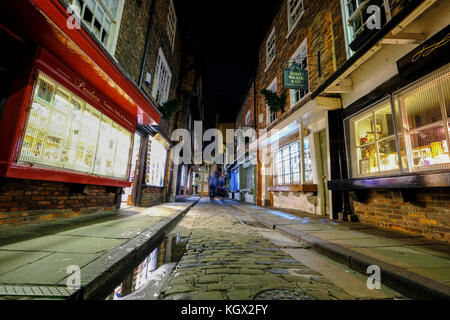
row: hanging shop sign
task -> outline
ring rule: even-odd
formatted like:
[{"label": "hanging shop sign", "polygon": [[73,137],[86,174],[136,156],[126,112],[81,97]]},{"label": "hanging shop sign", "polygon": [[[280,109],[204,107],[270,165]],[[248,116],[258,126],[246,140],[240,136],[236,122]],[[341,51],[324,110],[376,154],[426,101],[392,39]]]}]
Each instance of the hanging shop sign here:
[{"label": "hanging shop sign", "polygon": [[450,25],[449,25],[437,33],[432,37],[409,53],[397,62],[398,69],[401,76],[405,78],[417,72],[428,70],[430,71],[443,65],[449,62],[450,56],[448,53],[450,50]]},{"label": "hanging shop sign", "polygon": [[296,64],[292,64],[289,68],[285,68],[284,71],[284,87],[288,89],[303,90],[308,90],[308,71],[303,69],[300,65]]}]

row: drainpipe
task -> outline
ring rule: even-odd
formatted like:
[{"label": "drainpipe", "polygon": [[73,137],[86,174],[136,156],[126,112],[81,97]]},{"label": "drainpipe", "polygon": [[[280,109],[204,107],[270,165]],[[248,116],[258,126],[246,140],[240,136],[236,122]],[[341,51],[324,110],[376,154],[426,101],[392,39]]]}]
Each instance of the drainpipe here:
[{"label": "drainpipe", "polygon": [[153,27],[153,22],[155,15],[155,5],[157,0],[152,0],[152,2],[150,10],[150,15],[148,24],[149,24],[146,40],[145,47],[145,49],[143,57],[141,61],[139,82],[138,83],[139,88],[142,88],[143,78],[144,80],[145,67],[147,63],[148,51],[149,53],[151,35]]}]

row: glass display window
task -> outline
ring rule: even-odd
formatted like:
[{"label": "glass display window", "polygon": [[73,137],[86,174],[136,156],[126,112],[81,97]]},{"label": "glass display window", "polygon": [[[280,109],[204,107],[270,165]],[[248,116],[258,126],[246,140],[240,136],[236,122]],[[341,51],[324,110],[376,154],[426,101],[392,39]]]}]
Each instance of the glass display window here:
[{"label": "glass display window", "polygon": [[402,124],[400,133],[402,142],[405,146],[404,161],[409,172],[446,169],[450,168],[449,137],[449,116],[448,112],[450,99],[449,100],[450,82],[450,67],[448,65],[424,78],[413,85],[399,92],[395,96],[395,100],[401,113]]},{"label": "glass display window", "polygon": [[449,105],[450,99],[450,66],[446,65],[415,83],[399,91],[373,107],[351,118],[347,122],[350,128],[350,160],[353,177],[359,177],[375,175],[386,175],[392,173],[407,173],[434,170],[446,170],[450,168],[450,155],[449,151],[450,131]]},{"label": "glass display window", "polygon": [[22,146],[18,162],[29,163],[95,174],[103,176],[126,179],[129,162],[132,134],[96,109],[58,84],[46,75],[40,73],[36,84],[26,127],[24,133]]},{"label": "glass display window", "polygon": [[312,159],[311,156],[311,142],[310,138],[304,138],[304,166],[305,182],[308,183],[312,183],[313,181]]},{"label": "glass display window", "polygon": [[[165,147],[150,135],[149,139],[149,143],[147,159],[146,174],[146,184],[150,186],[160,187],[164,187],[165,173],[166,164],[167,156],[167,151]],[[184,178],[186,174],[184,170]]]},{"label": "glass display window", "polygon": [[378,174],[381,172],[398,171],[400,169],[398,161],[398,156],[396,139],[394,118],[391,105],[390,100],[386,99],[360,115],[355,117],[351,120],[352,140],[352,147],[353,159],[358,160],[352,162],[354,175],[359,176]]},{"label": "glass display window", "polygon": [[300,158],[300,144],[298,141],[281,149],[276,151],[274,157],[274,184],[278,185],[282,185],[297,184],[301,183]]}]

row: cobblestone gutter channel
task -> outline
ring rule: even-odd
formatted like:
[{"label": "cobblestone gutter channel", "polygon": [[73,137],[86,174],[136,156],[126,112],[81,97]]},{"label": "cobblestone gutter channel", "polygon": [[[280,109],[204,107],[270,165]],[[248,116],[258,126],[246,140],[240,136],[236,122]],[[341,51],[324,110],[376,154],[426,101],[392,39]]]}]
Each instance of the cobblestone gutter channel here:
[{"label": "cobblestone gutter channel", "polygon": [[150,228],[122,246],[111,251],[85,267],[81,270],[82,278],[81,289],[71,296],[71,299],[82,300],[103,299],[109,295],[147,256],[159,245],[164,238],[166,232],[175,226],[199,201],[195,201],[175,216],[168,217],[157,223]]},{"label": "cobblestone gutter channel", "polygon": [[[174,227],[200,199],[191,199],[192,202],[181,204],[167,204],[151,208],[142,215],[136,214],[129,218],[126,214],[115,219],[65,231],[57,230],[49,230],[40,237],[15,243],[8,244],[2,247],[1,252],[2,257],[20,257],[22,262],[29,258],[29,263],[13,265],[17,259],[0,261],[0,270],[11,270],[0,275],[0,300],[11,299],[68,299],[73,300],[104,299],[161,243],[167,231]],[[67,287],[67,279],[71,276],[66,274],[66,268],[68,264],[80,265],[81,289],[74,292]],[[105,244],[121,243],[121,245],[108,248]],[[83,258],[88,262],[83,264]],[[73,256],[79,260],[74,261]]]},{"label": "cobblestone gutter channel", "polygon": [[187,251],[166,283],[161,293],[160,299],[179,300],[250,300],[254,299],[263,300],[322,300],[355,299],[342,289],[336,286],[319,273],[300,263],[250,227],[237,220],[231,207],[222,205],[218,206],[207,202],[201,202],[188,214],[196,216],[190,239],[187,246]]}]

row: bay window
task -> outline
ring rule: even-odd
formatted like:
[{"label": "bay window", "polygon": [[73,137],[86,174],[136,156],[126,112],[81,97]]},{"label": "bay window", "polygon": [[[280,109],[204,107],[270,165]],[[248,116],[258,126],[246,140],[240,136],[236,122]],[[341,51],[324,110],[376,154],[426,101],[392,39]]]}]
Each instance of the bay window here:
[{"label": "bay window", "polygon": [[298,141],[278,150],[274,154],[274,185],[280,185],[301,184],[300,158],[300,144]]},{"label": "bay window", "polygon": [[42,73],[39,73],[35,88],[18,162],[34,164],[82,172],[102,176],[126,179],[130,157],[132,134],[117,123]]},{"label": "bay window", "polygon": [[388,97],[368,110],[349,119],[346,123],[350,130],[350,151],[353,177],[380,175],[394,173],[420,172],[430,170],[441,170],[450,168],[449,138],[450,134],[449,129],[450,121],[449,117],[450,99],[450,66],[446,65],[412,85]]}]

